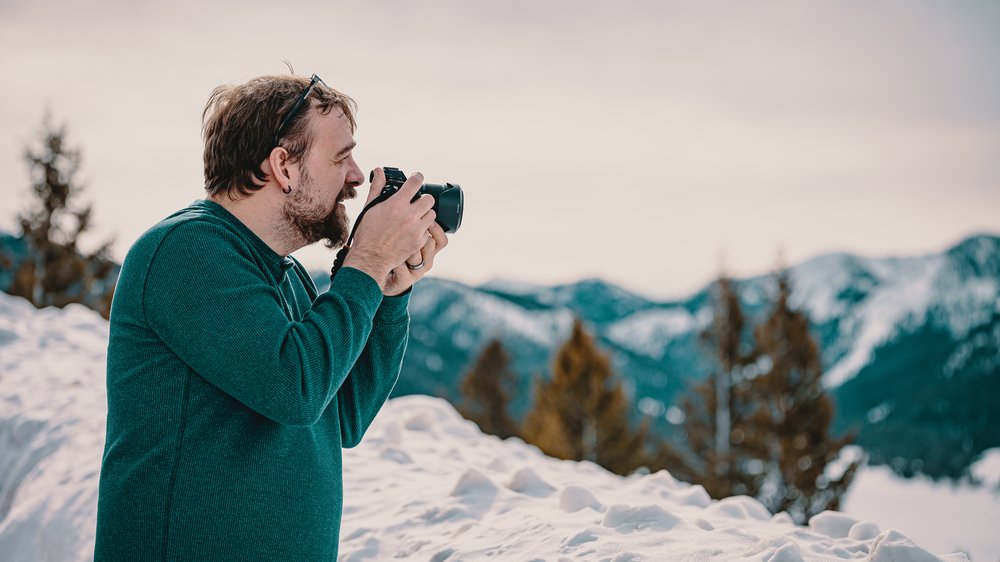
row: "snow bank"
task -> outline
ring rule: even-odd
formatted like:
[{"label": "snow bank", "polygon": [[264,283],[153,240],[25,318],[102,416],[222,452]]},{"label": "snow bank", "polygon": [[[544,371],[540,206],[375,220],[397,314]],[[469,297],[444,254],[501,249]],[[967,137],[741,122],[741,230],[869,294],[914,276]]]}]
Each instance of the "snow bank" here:
[{"label": "snow bank", "polygon": [[93,555],[99,470],[104,443],[106,414],[105,367],[108,325],[98,314],[77,304],[62,310],[51,308],[38,311],[25,300],[0,293],[0,561],[56,561],[89,559]]},{"label": "snow bank", "polygon": [[[484,435],[443,400],[424,396],[410,396],[389,401],[358,447],[344,451],[345,500],[341,541],[342,561],[401,559],[433,560],[595,560],[620,562],[650,560],[750,560],[770,562],[856,560],[887,562],[903,560],[960,562],[964,554],[937,556],[898,531],[830,512],[816,517],[807,528],[792,524],[786,514],[771,515],[760,503],[744,496],[713,502],[701,487],[679,482],[666,472],[621,478],[590,462],[555,461],[517,439],[502,440]],[[91,560],[93,550],[100,458],[103,448],[106,407],[104,376],[107,324],[98,315],[81,307],[37,311],[21,299],[0,295],[0,559],[14,561]]]},{"label": "snow bank", "polygon": [[[772,515],[756,500],[743,496],[712,502],[702,488],[678,481],[664,471],[647,475],[617,476],[592,463],[554,460],[516,438],[504,440],[481,434],[474,424],[460,417],[447,401],[425,396],[408,396],[389,401],[358,447],[345,452],[345,506],[341,550],[342,560],[352,561],[409,558],[424,560],[683,560],[730,560],[801,561],[868,560],[875,562],[903,560],[966,561],[965,554],[935,555],[902,533],[842,513],[826,512],[815,517],[808,527],[795,526],[785,514]],[[394,457],[397,451],[406,451],[406,462],[385,462]]]}]

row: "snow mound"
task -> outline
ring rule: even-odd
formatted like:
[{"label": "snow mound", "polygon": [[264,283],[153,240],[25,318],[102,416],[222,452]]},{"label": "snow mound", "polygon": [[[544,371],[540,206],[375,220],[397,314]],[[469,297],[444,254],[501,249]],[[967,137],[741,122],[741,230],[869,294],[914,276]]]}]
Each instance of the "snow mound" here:
[{"label": "snow mound", "polygon": [[897,531],[890,529],[877,536],[873,543],[871,553],[868,559],[871,562],[937,562],[941,559],[915,544],[906,537]]},{"label": "snow mound", "polygon": [[487,492],[495,492],[498,488],[490,479],[474,468],[470,468],[463,473],[450,495],[454,496],[464,496]]},{"label": "snow mound", "polygon": [[851,528],[848,533],[848,538],[859,540],[868,540],[873,539],[879,535],[880,531],[879,526],[872,522],[858,522],[851,526]]},{"label": "snow mound", "polygon": [[800,548],[795,543],[789,542],[785,542],[774,550],[770,550],[760,559],[764,562],[805,562]]},{"label": "snow mound", "polygon": [[699,485],[690,486],[674,496],[677,502],[681,504],[695,507],[704,508],[710,506],[712,501],[706,490]]},{"label": "snow mound", "polygon": [[560,508],[568,512],[575,512],[585,508],[589,508],[601,513],[606,509],[587,489],[577,486],[568,486],[562,490],[560,497]]},{"label": "snow mound", "polygon": [[[843,560],[960,562],[965,555],[936,556],[895,530],[878,533],[878,527],[839,519],[835,513],[818,516],[810,528],[793,525],[782,513],[772,517],[757,501],[742,496],[713,502],[702,487],[679,482],[665,471],[619,477],[593,463],[555,460],[517,438],[503,440],[482,434],[443,399],[415,395],[388,401],[358,447],[344,450],[344,505],[340,555],[345,561],[418,560],[585,560],[618,562],[668,560],[747,560],[777,562],[829,562]],[[104,444],[106,407],[104,371],[108,323],[82,306],[37,311],[24,301],[0,294],[0,560],[91,561],[93,553],[99,467]]]},{"label": "snow mound", "polygon": [[755,519],[763,521],[767,521],[771,519],[772,515],[758,500],[745,496],[734,496],[719,501],[709,505],[706,509],[707,513],[740,519]]},{"label": "snow mound", "polygon": [[833,538],[843,538],[848,536],[852,527],[856,524],[856,519],[846,514],[832,511],[824,511],[810,518],[808,523],[809,527],[815,531]]},{"label": "snow mound", "polygon": [[530,468],[526,467],[518,471],[507,486],[511,490],[533,496],[538,497],[546,497],[552,494],[556,489],[541,478]]},{"label": "snow mound", "polygon": [[636,507],[618,504],[609,508],[601,524],[607,527],[611,527],[623,532],[630,532],[643,530],[668,531],[682,522],[679,518],[669,513],[657,505],[648,505]]}]

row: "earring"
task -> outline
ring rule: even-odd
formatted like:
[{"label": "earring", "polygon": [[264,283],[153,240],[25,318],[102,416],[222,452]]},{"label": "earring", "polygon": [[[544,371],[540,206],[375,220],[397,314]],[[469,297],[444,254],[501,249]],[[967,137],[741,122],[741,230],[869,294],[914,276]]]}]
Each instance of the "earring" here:
[{"label": "earring", "polygon": [[290,192],[292,191],[292,187],[290,184],[286,187],[288,188],[283,188],[282,191],[286,194],[292,193]]}]

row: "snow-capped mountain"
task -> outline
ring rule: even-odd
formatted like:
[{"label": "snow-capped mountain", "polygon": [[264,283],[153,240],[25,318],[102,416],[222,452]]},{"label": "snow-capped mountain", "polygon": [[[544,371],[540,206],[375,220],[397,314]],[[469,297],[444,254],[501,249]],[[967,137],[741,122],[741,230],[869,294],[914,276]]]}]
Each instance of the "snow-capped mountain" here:
[{"label": "snow-capped mountain", "polygon": [[[1000,237],[983,235],[966,239],[944,253],[917,257],[870,258],[841,254],[823,255],[789,268],[793,306],[809,314],[825,367],[824,379],[838,403],[837,424],[841,431],[853,430],[874,461],[888,463],[901,473],[922,472],[936,476],[958,476],[982,450],[1000,445],[1000,412],[989,404],[978,407],[1000,390]],[[412,335],[402,378],[393,396],[423,392],[457,401],[459,381],[490,337],[503,340],[522,378],[519,393],[512,406],[515,416],[522,416],[531,405],[531,377],[547,375],[554,350],[568,337],[573,314],[585,319],[638,405],[634,415],[655,415],[654,427],[667,434],[674,428],[668,420],[671,405],[712,367],[710,356],[698,341],[698,334],[711,323],[714,283],[685,300],[659,303],[596,279],[551,288],[499,280],[474,288],[453,281],[426,279],[414,289],[412,300]],[[759,321],[767,313],[777,288],[770,274],[737,281],[737,289],[750,321]]]}]

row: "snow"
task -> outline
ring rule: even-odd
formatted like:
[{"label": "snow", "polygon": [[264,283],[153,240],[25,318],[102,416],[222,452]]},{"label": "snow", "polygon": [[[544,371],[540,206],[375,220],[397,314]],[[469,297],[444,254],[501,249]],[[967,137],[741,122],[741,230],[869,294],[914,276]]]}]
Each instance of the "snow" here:
[{"label": "snow", "polygon": [[975,562],[996,562],[1000,557],[1000,487],[1000,447],[986,452],[969,470],[986,485],[978,488],[946,482],[935,482],[923,476],[910,479],[900,479],[886,466],[864,467],[858,474],[842,506],[843,511],[861,520],[871,521],[881,525],[905,530],[913,537],[919,537],[924,545],[936,552],[967,551]]},{"label": "snow", "polygon": [[453,342],[457,347],[467,349],[487,339],[504,335],[516,335],[543,347],[553,347],[569,330],[572,325],[572,313],[567,310],[545,310],[531,311],[498,297],[480,292],[456,283],[436,279],[434,284],[415,289],[409,305],[411,313],[434,317],[436,328],[445,333],[452,333]]},{"label": "snow", "polygon": [[956,346],[954,350],[946,361],[942,373],[947,377],[951,377],[960,369],[964,368],[969,360],[973,358],[975,352],[984,350],[982,364],[978,366],[982,372],[996,371],[1000,366],[1000,355],[994,351],[1000,349],[1000,325],[996,325],[990,333],[981,332]]},{"label": "snow", "polygon": [[[942,513],[934,502],[900,507],[902,497],[920,500],[919,488],[904,487],[905,496],[888,495],[892,483],[883,482],[874,491],[860,485],[849,500],[847,514],[823,513],[807,526],[794,526],[786,514],[771,515],[758,501],[743,496],[713,502],[701,487],[678,481],[665,471],[620,477],[592,463],[554,460],[516,438],[504,440],[483,434],[442,399],[416,395],[388,401],[358,447],[344,450],[345,500],[341,541],[341,561],[401,559],[427,560],[595,560],[620,562],[650,560],[750,560],[770,562],[856,560],[887,562],[902,560],[960,562],[966,556],[946,553],[954,546],[978,547],[983,526],[996,526],[996,500],[988,494],[965,498],[976,511],[968,514],[959,502],[954,512]],[[106,412],[104,373],[108,324],[93,312],[77,306],[36,311],[22,299],[0,294],[0,560],[91,560],[93,551],[98,481]],[[899,529],[919,529],[915,517],[951,532],[955,545],[929,548],[906,532],[878,525],[901,520]],[[997,558],[996,543],[982,542],[987,557]],[[992,452],[982,461],[995,468],[998,457]]]},{"label": "snow", "polygon": [[495,278],[479,286],[480,290],[487,290],[522,296],[535,296],[539,293],[548,289],[548,287],[504,278]]},{"label": "snow", "polygon": [[656,358],[662,357],[665,350],[673,339],[704,327],[686,309],[679,307],[645,310],[632,314],[610,326],[605,333],[608,338],[629,350]]},{"label": "snow", "polygon": [[[988,274],[973,276],[956,265],[949,254],[901,258],[870,258],[837,253],[815,257],[791,268],[792,286],[791,306],[806,312],[815,325],[839,320],[837,337],[823,383],[828,387],[836,387],[853,377],[870,362],[875,351],[901,334],[930,323],[949,332],[956,341],[961,341],[975,328],[989,322],[995,312],[1000,310],[1000,283]],[[605,334],[612,340],[634,352],[659,359],[673,340],[703,328],[712,320],[710,307],[702,307],[695,316],[680,306],[639,311],[611,325]],[[739,282],[741,299],[750,305],[774,298],[774,288],[771,276],[762,276]],[[971,241],[970,258],[977,264],[989,264],[995,244],[989,238]],[[950,369],[960,368],[965,356],[960,354],[952,360]],[[992,344],[983,340],[971,345]]]},{"label": "snow", "polygon": [[36,310],[26,300],[0,294],[0,385],[0,559],[7,561],[36,560],[76,560],[93,551],[98,479],[105,430],[106,404],[104,384],[108,324],[99,315],[77,304],[61,309]]},{"label": "snow", "polygon": [[824,384],[829,387],[838,386],[855,375],[864,366],[869,363],[875,350],[903,330],[911,329],[922,325],[935,293],[933,289],[934,280],[944,265],[944,257],[906,260],[896,267],[880,269],[882,280],[880,289],[874,292],[843,320],[841,328],[844,333],[854,334],[848,353],[824,374]]},{"label": "snow", "polygon": [[[809,260],[793,268],[793,306],[804,308],[813,322],[820,323],[840,318],[840,336],[847,352],[833,364],[824,376],[825,386],[835,387],[850,379],[869,362],[875,349],[902,333],[930,322],[948,331],[957,342],[963,340],[971,330],[989,321],[1000,304],[1000,285],[993,276],[973,276],[956,266],[951,256],[946,253],[922,257],[873,259],[841,254],[830,254]],[[995,252],[995,243],[986,237],[962,244],[971,246],[971,260],[977,264],[988,264]],[[859,303],[851,304],[839,300],[838,295],[846,289],[863,292],[865,296]]]},{"label": "snow", "polygon": [[[794,292],[790,300],[790,305],[795,308],[806,308],[813,322],[822,323],[844,315],[847,311],[847,305],[838,299],[838,295],[846,289],[858,286],[859,277],[870,273],[870,267],[867,259],[841,253],[836,253],[815,257],[793,268],[791,282]],[[859,288],[869,291],[871,287],[870,282]]]},{"label": "snow", "polygon": [[826,511],[818,514],[809,520],[809,527],[816,531],[832,537],[840,538],[847,537],[855,525],[859,524],[854,518],[839,512]]},{"label": "snow", "polygon": [[970,467],[970,472],[974,478],[980,481],[986,486],[994,489],[1000,494],[1000,448],[992,448],[982,453],[978,461]]}]

